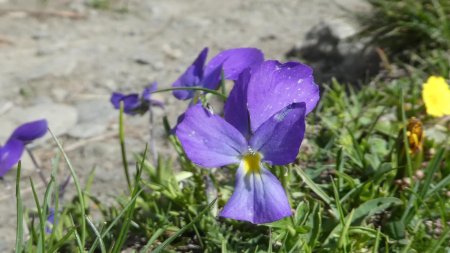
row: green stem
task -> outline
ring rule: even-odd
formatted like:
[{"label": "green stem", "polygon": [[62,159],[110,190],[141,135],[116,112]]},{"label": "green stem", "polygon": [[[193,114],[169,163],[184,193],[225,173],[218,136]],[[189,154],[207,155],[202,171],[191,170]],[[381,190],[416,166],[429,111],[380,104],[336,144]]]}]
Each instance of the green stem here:
[{"label": "green stem", "polygon": [[119,139],[121,148],[122,164],[123,162],[124,171],[126,178],[129,190],[131,191],[131,184],[129,172],[127,159],[126,152],[125,142],[124,125],[124,121],[123,117],[124,111],[124,106],[123,101],[120,102],[119,119]]},{"label": "green stem", "polygon": [[227,96],[215,90],[199,87],[177,87],[175,88],[170,88],[162,89],[152,92],[152,94],[154,93],[158,93],[170,91],[181,90],[188,90],[203,91],[217,96],[225,100],[227,99]]}]

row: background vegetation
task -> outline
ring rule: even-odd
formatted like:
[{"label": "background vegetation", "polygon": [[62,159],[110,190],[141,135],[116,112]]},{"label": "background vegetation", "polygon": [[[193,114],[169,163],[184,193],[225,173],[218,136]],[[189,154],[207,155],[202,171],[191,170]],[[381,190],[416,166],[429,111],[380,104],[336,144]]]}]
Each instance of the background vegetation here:
[{"label": "background vegetation", "polygon": [[[218,207],[222,207],[232,193],[235,167],[227,167],[213,171],[198,168],[187,159],[165,118],[155,119],[155,123],[165,124],[168,138],[178,156],[177,160],[160,157],[156,165],[148,160],[149,154],[143,140],[142,153],[135,156],[136,168],[127,195],[119,196],[115,205],[103,203],[88,192],[95,180],[92,176],[84,186],[79,184],[75,170],[60,145],[60,156],[56,157],[51,180],[43,197],[35,194],[36,208],[24,208],[21,201],[19,182],[17,180],[17,195],[18,223],[16,252],[120,252],[126,249],[130,252],[378,252],[448,252],[450,248],[450,189],[449,118],[434,118],[427,116],[421,97],[421,87],[428,76],[434,74],[449,79],[450,63],[450,2],[444,0],[422,1],[407,0],[403,1],[371,0],[375,16],[361,21],[366,28],[361,36],[370,36],[372,45],[381,49],[385,70],[357,91],[352,85],[335,82],[321,85],[322,95],[318,107],[308,118],[307,135],[295,165],[270,168],[284,184],[295,212],[292,217],[267,225],[258,225],[216,218]],[[65,159],[70,168],[78,194],[71,201],[60,204],[62,188],[56,178],[58,159]],[[418,150],[409,145],[408,123],[413,117],[423,123],[424,145]],[[47,219],[53,212],[54,216],[53,226]],[[121,129],[121,142],[127,134]],[[120,115],[122,128],[127,124]],[[20,164],[17,172],[20,176]]]}]

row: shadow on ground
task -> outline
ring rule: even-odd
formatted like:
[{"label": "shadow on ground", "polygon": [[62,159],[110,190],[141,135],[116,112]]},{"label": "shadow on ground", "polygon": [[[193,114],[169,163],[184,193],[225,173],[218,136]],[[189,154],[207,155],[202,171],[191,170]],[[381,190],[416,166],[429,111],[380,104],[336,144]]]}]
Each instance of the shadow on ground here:
[{"label": "shadow on ground", "polygon": [[380,72],[380,59],[375,49],[371,47],[367,47],[364,40],[357,38],[356,34],[347,37],[329,25],[323,24],[319,24],[308,31],[302,44],[293,48],[286,53],[286,57],[290,60],[299,60],[311,66],[314,70],[315,79],[317,83],[330,83],[332,78],[336,78],[339,82],[346,83],[350,83],[354,85],[360,85]]}]

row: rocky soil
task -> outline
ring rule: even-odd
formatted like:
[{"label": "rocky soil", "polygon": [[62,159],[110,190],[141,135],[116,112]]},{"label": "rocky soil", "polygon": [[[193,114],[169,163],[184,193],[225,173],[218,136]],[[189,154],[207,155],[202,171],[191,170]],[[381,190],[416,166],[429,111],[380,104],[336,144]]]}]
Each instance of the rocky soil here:
[{"label": "rocky soil", "polygon": [[[367,11],[367,6],[363,0],[316,0],[312,1],[292,0],[232,0],[222,1],[200,0],[109,1],[105,0],[0,0],[0,144],[4,141],[18,124],[40,118],[46,118],[52,130],[62,142],[83,183],[91,170],[95,167],[95,182],[91,193],[107,201],[124,192],[125,187],[117,135],[118,114],[109,103],[109,97],[112,91],[139,91],[150,82],[158,81],[161,88],[167,88],[194,59],[203,47],[209,46],[211,56],[220,50],[235,47],[257,47],[264,51],[266,58],[285,60],[285,56],[292,48],[301,47],[307,33],[315,27],[325,24],[334,29],[334,33],[344,37],[357,31],[347,12]],[[0,252],[7,252],[13,248],[15,237],[15,172],[13,169],[0,183]],[[155,130],[159,152],[171,157],[172,151],[164,139],[164,132],[159,120],[164,113],[168,114],[172,124],[176,122],[176,117],[186,108],[186,104],[176,100],[167,92],[154,97],[167,103],[165,111],[156,108],[156,123]],[[142,151],[149,136],[147,116],[139,117],[126,117],[126,132],[130,163],[133,164],[133,154]],[[54,142],[48,133],[46,137],[30,146],[40,165],[44,174],[48,176],[51,169],[51,160],[58,153]],[[40,179],[29,156],[25,154],[23,164],[22,191],[26,206],[32,209],[34,205],[31,194],[28,178],[32,177],[41,192],[45,186]],[[70,173],[62,162],[59,173],[62,179]],[[73,185],[69,185],[68,192],[73,191]]]}]

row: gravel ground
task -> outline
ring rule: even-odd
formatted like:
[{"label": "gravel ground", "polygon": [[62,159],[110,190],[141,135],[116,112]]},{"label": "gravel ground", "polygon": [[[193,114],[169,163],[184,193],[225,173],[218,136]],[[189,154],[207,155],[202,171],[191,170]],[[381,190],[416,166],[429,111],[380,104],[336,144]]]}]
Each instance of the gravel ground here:
[{"label": "gravel ground", "polygon": [[[258,47],[265,53],[266,58],[284,60],[287,52],[294,47],[304,44],[306,34],[315,26],[325,23],[334,28],[340,34],[353,30],[347,11],[364,11],[368,8],[363,0],[317,0],[311,1],[293,0],[289,1],[271,0],[231,0],[223,1],[197,0],[111,1],[109,8],[94,8],[92,4],[107,1],[59,0],[0,0],[0,144],[6,139],[17,124],[43,117],[47,118],[51,129],[58,135],[82,182],[94,167],[96,179],[92,193],[108,201],[125,190],[117,134],[117,113],[108,102],[112,91],[140,91],[148,82],[158,81],[161,88],[167,88],[194,59],[203,47],[209,46],[211,56],[220,50],[235,47]],[[15,237],[15,174],[12,170],[0,183],[0,252],[7,252],[13,248]],[[131,159],[133,153],[142,151],[148,137],[148,118],[144,117],[126,117],[127,144]],[[56,146],[49,134],[31,146],[44,174],[48,175],[51,168],[51,159],[56,155]],[[22,190],[26,207],[33,208],[34,204],[31,195],[28,178],[32,177],[42,193],[44,185],[39,178],[29,157],[25,154],[23,164]],[[157,94],[155,98],[166,102],[166,111],[155,109],[157,119],[166,112],[173,125],[178,115],[187,107],[185,103],[177,101],[169,94]],[[158,123],[155,129],[159,151],[169,157],[173,152],[164,140],[162,125]],[[70,173],[62,163],[60,174],[62,179]],[[71,184],[68,191],[74,191]]]}]

